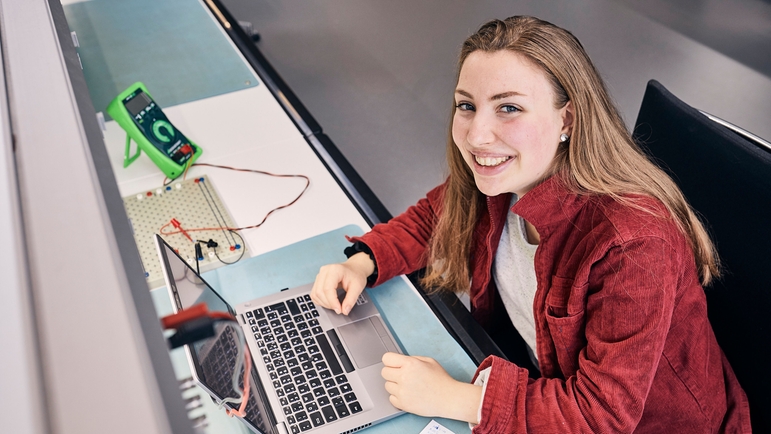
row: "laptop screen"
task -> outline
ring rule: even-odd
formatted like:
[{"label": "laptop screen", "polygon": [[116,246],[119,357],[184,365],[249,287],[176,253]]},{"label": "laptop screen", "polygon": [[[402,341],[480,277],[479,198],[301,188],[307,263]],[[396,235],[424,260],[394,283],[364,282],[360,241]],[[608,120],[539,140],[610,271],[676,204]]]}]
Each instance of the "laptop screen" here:
[{"label": "laptop screen", "polygon": [[[237,392],[233,388],[233,375],[238,351],[239,339],[236,328],[241,326],[231,322],[216,322],[215,327],[215,336],[186,346],[192,369],[197,380],[205,390],[219,401],[227,397],[238,397]],[[176,253],[160,236],[156,235],[157,243],[161,258],[164,275],[176,311],[187,309],[199,303],[205,303],[210,311],[226,312],[235,315],[235,311],[218,293],[195,272],[193,268]],[[253,366],[251,372],[249,400],[247,404],[245,420],[253,429],[263,433],[270,433],[272,424],[268,406],[261,387],[257,386],[258,375]],[[239,387],[243,386],[243,366],[239,373]],[[236,408],[240,405],[227,403],[232,408]]]}]

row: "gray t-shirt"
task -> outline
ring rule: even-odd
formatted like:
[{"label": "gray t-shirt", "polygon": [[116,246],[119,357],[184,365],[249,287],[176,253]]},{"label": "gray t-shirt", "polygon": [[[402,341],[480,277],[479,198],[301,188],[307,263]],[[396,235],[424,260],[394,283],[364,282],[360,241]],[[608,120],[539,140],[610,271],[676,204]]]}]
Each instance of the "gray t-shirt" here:
[{"label": "gray t-shirt", "polygon": [[[528,345],[532,356],[537,357],[535,350],[536,346],[536,339],[533,309],[534,296],[537,286],[534,264],[534,260],[537,244],[530,244],[527,240],[524,218],[510,211],[502,233],[498,249],[493,264],[493,277],[502,300],[512,323]],[[513,206],[518,199],[515,194],[510,205]]]}]

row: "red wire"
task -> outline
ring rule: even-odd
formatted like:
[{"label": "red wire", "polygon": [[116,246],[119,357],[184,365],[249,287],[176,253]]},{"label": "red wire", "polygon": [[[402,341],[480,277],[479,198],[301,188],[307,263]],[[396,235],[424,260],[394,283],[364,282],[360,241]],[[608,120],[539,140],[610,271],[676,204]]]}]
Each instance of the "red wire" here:
[{"label": "red wire", "polygon": [[[277,207],[270,210],[258,224],[238,228],[224,227],[199,228],[185,229],[188,232],[219,230],[228,230],[235,231],[256,228],[264,224],[270,215],[276,211],[293,205],[301,198],[310,186],[310,178],[305,175],[296,175],[276,174],[264,171],[249,169],[242,169],[226,166],[204,163],[196,163],[191,166],[204,166],[231,170],[245,172],[257,173],[275,177],[292,178],[300,178],[305,179],[306,183],[303,189],[295,199],[288,203]],[[183,233],[181,231],[164,232],[163,231],[170,223],[161,227],[159,231],[162,235],[171,235]]]}]

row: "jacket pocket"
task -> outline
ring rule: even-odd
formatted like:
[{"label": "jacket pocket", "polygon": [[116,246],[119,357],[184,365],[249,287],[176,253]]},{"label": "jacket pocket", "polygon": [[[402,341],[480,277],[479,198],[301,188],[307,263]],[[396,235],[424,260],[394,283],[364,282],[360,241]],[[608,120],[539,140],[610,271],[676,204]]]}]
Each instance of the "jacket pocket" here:
[{"label": "jacket pocket", "polygon": [[582,300],[577,300],[573,293],[573,287],[572,289],[573,280],[554,276],[552,276],[552,281],[546,299],[546,310],[547,318],[564,318],[574,316],[583,313],[585,307]]},{"label": "jacket pocket", "polygon": [[546,298],[546,318],[560,367],[565,378],[575,374],[578,368],[578,356],[581,350],[586,346],[585,327],[585,304],[579,290],[575,293],[572,287],[573,281],[568,279],[552,276],[552,284]]}]

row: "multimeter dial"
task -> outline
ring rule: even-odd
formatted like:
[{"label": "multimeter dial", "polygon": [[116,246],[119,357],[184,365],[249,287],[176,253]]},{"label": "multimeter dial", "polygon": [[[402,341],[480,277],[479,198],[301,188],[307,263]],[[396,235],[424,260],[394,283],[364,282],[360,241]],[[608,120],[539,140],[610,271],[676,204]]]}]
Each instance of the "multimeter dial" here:
[{"label": "multimeter dial", "polygon": [[136,125],[151,144],[162,152],[176,163],[182,165],[193,155],[189,140],[178,130],[173,126],[158,105],[142,90],[138,89],[124,99],[123,103]]}]

